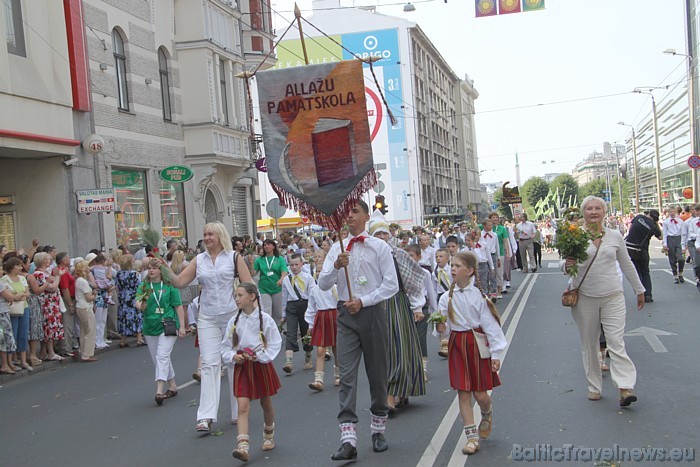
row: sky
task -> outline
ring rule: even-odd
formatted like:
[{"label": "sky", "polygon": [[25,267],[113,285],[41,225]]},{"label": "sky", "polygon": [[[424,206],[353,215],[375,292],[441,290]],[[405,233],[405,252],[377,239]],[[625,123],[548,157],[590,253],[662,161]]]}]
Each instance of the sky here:
[{"label": "sky", "polygon": [[[378,13],[405,18],[418,24],[458,76],[472,79],[478,92],[475,121],[478,160],[482,183],[515,180],[515,153],[519,153],[521,182],[540,174],[569,172],[592,151],[602,151],[603,141],[624,143],[631,135],[631,130],[616,123],[620,121],[637,126],[649,117],[651,105],[648,95],[631,93],[635,87],[674,84],[686,78],[686,57],[662,54],[665,49],[675,49],[680,53],[686,52],[684,0],[545,0],[545,10],[475,19],[473,0],[415,0],[415,12],[403,13],[403,5],[394,0],[338,0],[340,6],[376,5]],[[294,6],[294,0],[272,0],[273,20],[278,32],[285,29]],[[312,18],[311,0],[296,0],[304,17]],[[663,95],[661,91],[656,96],[658,103]]]}]

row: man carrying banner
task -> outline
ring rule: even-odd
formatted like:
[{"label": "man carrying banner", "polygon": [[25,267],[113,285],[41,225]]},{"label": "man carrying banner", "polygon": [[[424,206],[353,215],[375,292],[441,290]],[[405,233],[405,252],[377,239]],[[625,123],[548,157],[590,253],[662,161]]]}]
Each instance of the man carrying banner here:
[{"label": "man carrying banner", "polygon": [[[387,343],[388,327],[386,301],[400,291],[392,256],[391,249],[386,242],[370,236],[365,229],[369,216],[369,208],[366,203],[360,200],[352,208],[346,220],[350,235],[344,242],[346,253],[341,251],[339,242],[333,245],[326,258],[318,283],[321,289],[328,290],[337,284],[338,296],[338,324],[337,343],[340,374],[340,410],[338,417],[341,434],[341,447],[331,456],[333,460],[352,460],[357,458],[357,448],[356,425],[358,421],[356,405],[359,363],[363,356],[371,394],[371,429],[374,452],[382,452],[388,449],[384,434],[388,412],[387,399],[388,383],[387,379],[388,365]],[[351,294],[348,288],[345,273],[347,272],[352,289]]]}]

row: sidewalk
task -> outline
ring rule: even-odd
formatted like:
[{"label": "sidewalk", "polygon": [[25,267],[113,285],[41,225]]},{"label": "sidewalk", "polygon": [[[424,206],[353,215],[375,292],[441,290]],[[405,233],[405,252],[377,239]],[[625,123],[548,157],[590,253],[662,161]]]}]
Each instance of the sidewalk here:
[{"label": "sidewalk", "polygon": [[[64,361],[44,361],[42,365],[33,367],[34,369],[32,372],[22,369],[13,375],[4,374],[0,375],[0,388],[2,386],[45,371],[52,371],[67,365],[74,364],[88,364],[80,361],[70,357],[64,357]],[[95,350],[95,356],[99,358],[99,356],[105,353],[119,348],[120,338],[112,339],[112,342],[107,349]],[[126,341],[129,345],[129,347],[136,347],[136,337],[127,337]],[[99,365],[101,360],[90,364],[88,365]]]}]

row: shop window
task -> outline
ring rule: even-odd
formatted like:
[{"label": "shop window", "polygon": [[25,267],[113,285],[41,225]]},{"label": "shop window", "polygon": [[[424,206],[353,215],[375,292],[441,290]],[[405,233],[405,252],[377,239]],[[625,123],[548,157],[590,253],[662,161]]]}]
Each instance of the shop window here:
[{"label": "shop window", "polygon": [[142,241],[140,228],[150,221],[146,185],[146,173],[141,171],[112,170],[112,184],[115,191],[118,210],[115,214],[115,226],[117,243],[125,245],[130,252],[134,253],[140,249]]},{"label": "shop window", "polygon": [[26,51],[21,4],[21,0],[3,0],[4,9],[5,25],[7,49],[8,53],[24,57],[26,57]]},{"label": "shop window", "polygon": [[183,183],[174,183],[160,179],[160,206],[162,222],[162,234],[165,241],[172,239],[179,241],[186,237],[186,222],[185,213],[184,190]]}]

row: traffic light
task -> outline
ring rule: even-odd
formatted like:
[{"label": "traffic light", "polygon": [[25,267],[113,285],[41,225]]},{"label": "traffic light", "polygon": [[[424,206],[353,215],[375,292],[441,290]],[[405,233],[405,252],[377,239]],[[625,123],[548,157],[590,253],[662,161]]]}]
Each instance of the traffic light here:
[{"label": "traffic light", "polygon": [[385,197],[382,195],[376,195],[375,198],[375,202],[373,207],[374,209],[372,210],[380,210],[381,214],[386,214],[387,212],[387,205],[385,201]]}]

